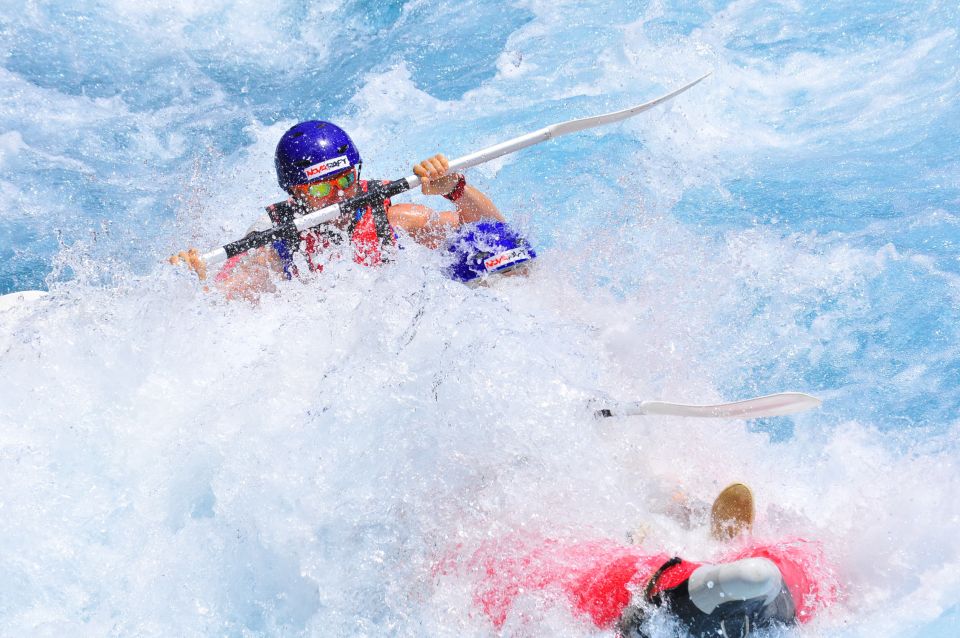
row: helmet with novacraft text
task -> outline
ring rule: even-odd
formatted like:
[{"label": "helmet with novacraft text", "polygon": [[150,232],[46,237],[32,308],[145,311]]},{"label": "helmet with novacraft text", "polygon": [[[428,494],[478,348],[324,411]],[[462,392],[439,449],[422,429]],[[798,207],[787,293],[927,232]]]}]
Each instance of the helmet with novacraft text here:
[{"label": "helmet with novacraft text", "polygon": [[535,259],[537,255],[528,241],[504,222],[496,221],[483,221],[464,225],[448,240],[447,251],[452,254],[453,260],[447,269],[448,275],[454,280],[471,284],[488,275],[499,274],[512,270]]},{"label": "helmet with novacraft text", "polygon": [[289,192],[292,186],[304,184],[336,174],[355,166],[359,167],[363,163],[359,152],[351,139],[343,129],[331,123],[322,121],[305,121],[294,126],[281,137],[275,152],[275,164],[279,186]]}]

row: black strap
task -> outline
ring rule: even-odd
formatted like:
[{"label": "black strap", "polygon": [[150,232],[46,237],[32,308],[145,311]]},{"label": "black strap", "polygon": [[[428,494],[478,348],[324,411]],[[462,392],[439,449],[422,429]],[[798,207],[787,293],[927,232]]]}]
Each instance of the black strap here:
[{"label": "black strap", "polygon": [[372,211],[377,232],[382,244],[393,244],[395,240],[392,228],[386,213],[385,201],[381,200],[372,207]]},{"label": "black strap", "polygon": [[307,209],[293,200],[287,200],[270,205],[266,209],[274,227],[279,229],[277,239],[284,242],[291,255],[300,250],[300,234],[295,225],[295,218],[305,213]]},{"label": "black strap", "polygon": [[660,579],[666,571],[682,562],[682,559],[678,557],[673,557],[658,568],[656,572],[651,577],[644,589],[644,599],[648,602],[654,604],[660,604],[654,600],[653,592],[657,585]]}]

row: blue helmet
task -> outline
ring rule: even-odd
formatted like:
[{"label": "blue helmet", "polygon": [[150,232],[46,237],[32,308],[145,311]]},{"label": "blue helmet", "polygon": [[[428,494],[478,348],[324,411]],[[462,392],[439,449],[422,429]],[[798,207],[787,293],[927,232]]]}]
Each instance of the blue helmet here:
[{"label": "blue helmet", "polygon": [[455,235],[447,241],[447,251],[453,255],[453,262],[447,267],[447,273],[452,279],[465,283],[471,283],[487,275],[501,273],[536,259],[536,254],[526,239],[503,222],[497,221],[483,221],[462,226]]},{"label": "blue helmet", "polygon": [[307,183],[361,164],[362,160],[358,150],[346,132],[332,123],[321,121],[305,121],[294,126],[282,136],[277,146],[275,156],[275,164],[279,185],[288,192],[292,186]]}]

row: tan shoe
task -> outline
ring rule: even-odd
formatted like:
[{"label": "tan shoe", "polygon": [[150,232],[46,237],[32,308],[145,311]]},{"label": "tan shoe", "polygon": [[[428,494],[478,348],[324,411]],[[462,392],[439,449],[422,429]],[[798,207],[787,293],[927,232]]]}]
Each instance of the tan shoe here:
[{"label": "tan shoe", "polygon": [[754,504],[752,492],[747,486],[741,483],[734,483],[725,488],[715,500],[711,509],[711,535],[718,540],[729,540],[751,530],[754,519]]}]

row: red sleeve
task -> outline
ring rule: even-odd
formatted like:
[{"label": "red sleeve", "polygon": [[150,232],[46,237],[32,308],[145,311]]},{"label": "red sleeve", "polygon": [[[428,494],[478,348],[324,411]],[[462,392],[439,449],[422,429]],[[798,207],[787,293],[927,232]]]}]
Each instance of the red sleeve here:
[{"label": "red sleeve", "polygon": [[505,623],[515,599],[524,594],[559,589],[575,611],[589,616],[598,627],[608,627],[618,619],[630,601],[632,590],[642,586],[653,572],[669,559],[667,555],[646,553],[640,548],[606,540],[579,542],[547,540],[534,541],[514,538],[484,544],[468,561],[469,570],[478,577],[474,592],[475,600],[498,629]]}]

